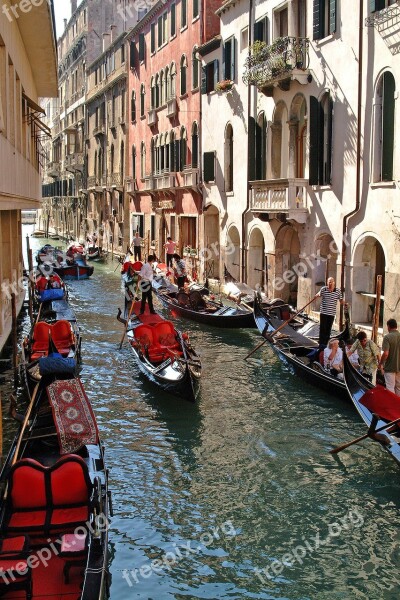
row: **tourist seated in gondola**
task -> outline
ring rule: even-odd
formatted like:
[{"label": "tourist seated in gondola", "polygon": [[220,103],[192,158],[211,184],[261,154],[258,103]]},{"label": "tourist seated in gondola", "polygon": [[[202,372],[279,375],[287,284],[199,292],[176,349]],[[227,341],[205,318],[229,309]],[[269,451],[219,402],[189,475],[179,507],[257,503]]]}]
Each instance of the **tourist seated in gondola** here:
[{"label": "tourist seated in gondola", "polygon": [[358,371],[360,371],[360,365],[359,356],[357,350],[351,353],[351,349],[354,343],[354,340],[350,339],[350,340],[346,342],[346,353],[352,366]]},{"label": "tourist seated in gondola", "polygon": [[348,358],[357,351],[359,359],[362,374],[374,384],[372,385],[376,385],[376,376],[381,353],[379,348],[372,340],[368,340],[367,335],[364,331],[360,331],[357,335],[354,343],[347,354]]},{"label": "tourist seated in gondola", "polygon": [[331,373],[334,377],[343,377],[342,373],[343,371],[343,353],[339,346],[339,339],[330,339],[327,348],[325,348],[323,356],[324,356],[324,368]]}]

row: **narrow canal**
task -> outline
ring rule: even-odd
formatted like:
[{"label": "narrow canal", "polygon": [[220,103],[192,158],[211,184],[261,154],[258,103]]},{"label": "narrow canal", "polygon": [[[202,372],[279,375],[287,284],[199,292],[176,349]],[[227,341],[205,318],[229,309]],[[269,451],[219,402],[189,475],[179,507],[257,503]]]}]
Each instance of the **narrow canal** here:
[{"label": "narrow canal", "polygon": [[[117,264],[97,265],[91,280],[69,283],[70,298],[83,332],[83,381],[94,408],[105,447],[113,494],[114,514],[110,531],[111,600],[279,599],[306,600],[364,599],[375,600],[399,598],[399,473],[394,463],[378,446],[368,441],[332,457],[328,452],[331,447],[365,432],[352,406],[303,383],[284,368],[268,347],[256,355],[259,359],[244,362],[245,355],[260,340],[256,330],[221,331],[181,320],[178,326],[187,331],[202,357],[204,371],[199,402],[196,406],[160,393],[140,376],[126,343],[121,351],[117,349],[123,331],[115,316],[123,301]],[[43,242],[31,240],[36,248]]]}]

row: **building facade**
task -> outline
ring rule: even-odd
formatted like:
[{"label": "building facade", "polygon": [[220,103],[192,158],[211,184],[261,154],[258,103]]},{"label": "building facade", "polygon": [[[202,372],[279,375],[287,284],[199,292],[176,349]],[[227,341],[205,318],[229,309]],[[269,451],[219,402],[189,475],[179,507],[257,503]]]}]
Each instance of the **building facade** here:
[{"label": "building facade", "polygon": [[383,297],[380,322],[396,314],[398,309],[399,245],[397,203],[399,198],[396,143],[399,121],[396,117],[398,80],[400,75],[395,39],[400,27],[400,9],[396,2],[360,0],[343,20],[344,3],[319,0],[267,1],[249,4],[227,0],[217,12],[221,20],[221,41],[213,46],[201,48],[205,76],[219,69],[220,86],[205,85],[202,105],[202,132],[205,214],[205,231],[213,231],[229,251],[219,259],[219,275],[263,287],[269,297],[280,297],[300,307],[314,296],[328,276],[334,276],[352,306],[352,321],[367,326],[371,321],[376,295],[377,274],[383,277]]},{"label": "building facade", "polygon": [[57,71],[53,7],[52,2],[46,2],[38,6],[31,6],[29,11],[18,11],[19,6],[5,2],[0,17],[0,221],[0,279],[1,283],[0,306],[0,349],[1,351],[12,329],[11,293],[15,293],[17,313],[21,308],[25,295],[25,290],[22,284],[23,267],[22,254],[21,209],[35,209],[40,207],[41,193],[40,169],[44,159],[43,139],[49,132],[39,117],[44,113],[38,103],[40,96],[56,97],[57,93]]},{"label": "building facade", "polygon": [[188,257],[193,274],[197,271],[202,239],[202,218],[203,199],[199,169],[201,105],[200,95],[201,77],[198,47],[217,33],[219,29],[219,20],[214,12],[221,4],[215,0],[183,0],[176,2],[157,2],[127,36],[130,60],[129,79],[129,157],[127,169],[127,190],[130,195],[131,235],[137,230],[145,240],[146,250],[155,253],[162,261],[165,257],[163,247],[169,235],[178,243],[178,251]]}]

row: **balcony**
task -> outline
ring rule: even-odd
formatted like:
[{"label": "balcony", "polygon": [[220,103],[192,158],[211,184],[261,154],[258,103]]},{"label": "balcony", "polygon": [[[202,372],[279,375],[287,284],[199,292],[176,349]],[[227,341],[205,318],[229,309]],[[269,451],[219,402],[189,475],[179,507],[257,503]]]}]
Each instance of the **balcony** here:
[{"label": "balcony", "polygon": [[60,162],[58,161],[53,161],[48,163],[47,170],[47,175],[50,177],[55,177],[53,178],[59,177],[60,173]]},{"label": "balcony", "polygon": [[122,188],[124,183],[124,178],[122,174],[118,172],[114,173],[109,176],[108,177],[108,184],[109,186]]},{"label": "balcony", "polygon": [[157,113],[155,109],[153,109],[148,112],[147,123],[150,127],[155,126],[157,122],[158,118]]},{"label": "balcony", "polygon": [[154,176],[154,189],[157,190],[164,190],[168,189],[169,190],[174,188],[175,186],[175,175],[170,173]]},{"label": "balcony", "polygon": [[103,124],[96,126],[93,130],[93,135],[96,136],[105,135],[105,128],[104,124]]},{"label": "balcony", "polygon": [[100,181],[98,177],[96,176],[89,176],[87,179],[87,188],[90,189],[96,188],[100,187]]},{"label": "balcony", "polygon": [[65,161],[65,167],[77,169],[75,170],[82,170],[84,165],[84,160],[83,153],[79,153],[77,152],[66,156]]},{"label": "balcony", "polygon": [[254,181],[250,182],[251,189],[250,210],[254,213],[263,214],[267,214],[269,218],[277,218],[282,215],[288,220],[292,220],[304,225],[307,221],[309,211],[307,205],[307,190],[308,180],[304,179],[276,179],[274,180]]},{"label": "balcony", "polygon": [[197,187],[198,183],[198,169],[192,169],[188,170],[184,170],[182,174],[183,176],[183,181],[182,186],[185,187]]},{"label": "balcony", "polygon": [[178,107],[176,98],[174,98],[167,101],[167,116],[168,118],[172,118],[176,116],[178,112]]},{"label": "balcony", "polygon": [[245,63],[245,72],[243,76],[243,82],[247,85],[255,85],[257,88],[268,96],[272,96],[274,87],[278,86],[284,91],[289,90],[291,81],[295,80],[302,84],[305,84],[310,81],[309,64],[309,38],[284,37],[282,38],[277,38],[271,45],[258,41],[253,44],[251,48],[251,52],[248,56]]}]

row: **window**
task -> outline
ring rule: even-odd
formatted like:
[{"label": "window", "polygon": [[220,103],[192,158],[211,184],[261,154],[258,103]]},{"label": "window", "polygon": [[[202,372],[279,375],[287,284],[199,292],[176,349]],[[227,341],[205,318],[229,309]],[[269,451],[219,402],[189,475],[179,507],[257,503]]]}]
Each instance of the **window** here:
[{"label": "window", "polygon": [[215,182],[215,152],[213,151],[211,152],[204,152],[203,157],[203,170],[204,168],[203,178],[205,182]]},{"label": "window", "polygon": [[176,94],[176,67],[175,63],[172,63],[171,66],[170,74],[171,84],[171,98],[175,98]]},{"label": "window", "polygon": [[234,37],[233,37],[225,41],[223,49],[224,73],[224,80],[235,80],[235,54],[236,47],[235,49],[236,42]]},{"label": "window", "polygon": [[193,0],[193,19],[194,19],[199,16],[199,0]]},{"label": "window", "polygon": [[228,192],[233,192],[233,130],[231,124],[228,124],[226,128],[225,135],[225,143],[224,154],[225,158],[224,165],[225,191]]},{"label": "window", "polygon": [[139,36],[139,61],[142,62],[145,60],[145,38],[144,33],[140,33]]},{"label": "window", "polygon": [[114,172],[114,167],[115,155],[114,146],[112,143],[110,151],[110,173],[113,174]]},{"label": "window", "polygon": [[181,130],[181,135],[179,153],[180,160],[179,163],[179,170],[182,171],[185,169],[187,162],[187,133],[185,128],[183,127]]},{"label": "window", "polygon": [[155,101],[154,108],[159,108],[160,104],[160,79],[158,73],[155,78],[155,87],[154,85]]},{"label": "window", "polygon": [[131,98],[131,121],[133,124],[136,120],[136,95],[135,91],[132,91]]},{"label": "window", "polygon": [[181,0],[181,29],[185,28],[187,25],[187,0]]},{"label": "window", "polygon": [[124,141],[121,141],[120,150],[120,161],[119,170],[122,180],[124,179],[125,169],[125,148]]},{"label": "window", "polygon": [[165,90],[165,79],[164,72],[165,71],[161,70],[160,77],[160,105],[162,106],[164,105],[166,101]]},{"label": "window", "polygon": [[186,94],[187,88],[186,74],[187,68],[187,63],[186,56],[182,54],[180,65],[180,94],[181,96],[185,94]]},{"label": "window", "polygon": [[199,143],[199,139],[198,126],[196,122],[194,122],[192,128],[192,168],[194,169],[198,167],[198,163]]},{"label": "window", "polygon": [[383,9],[391,5],[395,5],[397,0],[370,0],[370,12],[375,12]]},{"label": "window", "polygon": [[136,179],[136,149],[135,145],[132,145],[132,178],[134,182]]},{"label": "window", "polygon": [[156,49],[155,44],[155,23],[152,23],[151,26],[151,30],[150,34],[151,40],[151,51],[152,55],[154,53]]},{"label": "window", "polygon": [[193,90],[198,88],[199,86],[199,74],[200,62],[198,58],[198,53],[197,48],[196,46],[193,50],[192,57],[192,88]]},{"label": "window", "polygon": [[163,42],[163,21],[162,14],[158,19],[158,48],[160,48],[162,46]]},{"label": "window", "polygon": [[[134,41],[131,41],[130,44],[130,68],[133,69],[134,69],[135,62],[135,58],[136,46]],[[101,73],[100,75],[100,81],[101,79]]]},{"label": "window", "polygon": [[141,85],[140,98],[140,115],[142,118],[145,114],[145,88],[144,84]]},{"label": "window", "polygon": [[268,17],[264,16],[263,18],[254,23],[254,41],[263,41],[268,44],[269,42],[269,29],[268,25],[269,25]]},{"label": "window", "polygon": [[150,108],[154,109],[156,106],[156,94],[155,79],[156,78],[152,77],[150,83]]},{"label": "window", "polygon": [[169,145],[169,158],[170,168],[171,172],[176,172],[177,169],[175,163],[175,138],[174,133],[172,130],[170,134]]},{"label": "window", "polygon": [[336,31],[336,6],[337,0],[313,0],[313,39],[315,40],[322,39],[332,34]]},{"label": "window", "polygon": [[202,72],[201,91],[203,94],[213,92],[219,80],[219,60],[215,60],[202,67]]},{"label": "window", "polygon": [[170,33],[171,37],[175,36],[176,34],[176,6],[175,4],[171,4],[170,13]]},{"label": "window", "polygon": [[165,69],[165,101],[168,101],[170,98],[171,93],[170,72],[168,66]]},{"label": "window", "polygon": [[255,180],[266,180],[266,146],[267,124],[265,113],[261,112],[255,124]]},{"label": "window", "polygon": [[372,181],[393,181],[394,140],[395,104],[395,81],[391,72],[387,71],[382,74],[377,85],[375,97],[374,122],[373,131],[374,141],[373,146],[374,150],[373,171]]},{"label": "window", "polygon": [[309,181],[310,185],[331,185],[332,155],[332,125],[333,103],[329,92],[326,92],[319,102],[317,98],[310,96],[310,145],[309,168]]},{"label": "window", "polygon": [[125,111],[126,93],[125,89],[122,89],[121,92],[121,115],[120,115],[122,120],[120,121],[124,123],[125,121]]},{"label": "window", "polygon": [[143,141],[141,144],[141,179],[144,179],[145,175],[146,157],[146,153],[145,144]]},{"label": "window", "polygon": [[125,62],[125,44],[122,44],[121,49],[121,64],[124,64]]}]

